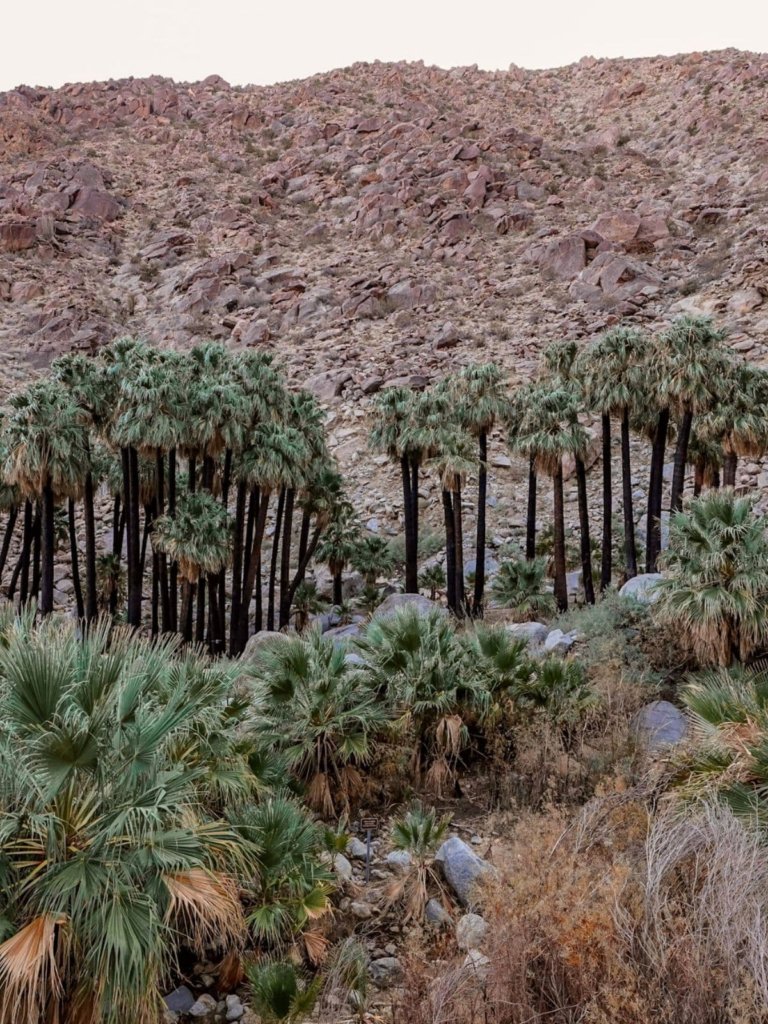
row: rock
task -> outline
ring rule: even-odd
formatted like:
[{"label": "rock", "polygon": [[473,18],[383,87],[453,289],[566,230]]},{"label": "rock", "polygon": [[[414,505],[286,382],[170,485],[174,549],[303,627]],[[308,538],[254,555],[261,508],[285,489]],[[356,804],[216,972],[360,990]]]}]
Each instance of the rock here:
[{"label": "rock", "polygon": [[530,250],[529,255],[538,265],[543,274],[556,280],[563,281],[572,280],[587,266],[586,249],[586,243],[580,235],[570,235],[552,241],[542,246],[537,246]]},{"label": "rock", "polygon": [[387,956],[372,961],[369,965],[368,971],[372,981],[376,985],[380,988],[387,988],[401,980],[403,973],[402,965],[398,958],[393,956]]},{"label": "rock", "polygon": [[337,853],[334,857],[333,862],[333,869],[337,877],[345,881],[350,881],[353,876],[353,870],[352,865],[348,859],[341,853]]},{"label": "rock", "polygon": [[650,752],[678,744],[684,740],[687,734],[688,724],[684,715],[676,706],[666,700],[658,700],[648,704],[639,711],[633,722],[633,729],[641,744]]},{"label": "rock", "polygon": [[732,295],[727,304],[730,311],[740,315],[748,313],[761,306],[763,302],[763,297],[760,291],[756,287],[751,287],[736,292]]},{"label": "rock", "polygon": [[353,859],[364,860],[367,855],[367,850],[366,843],[356,837],[352,837],[347,844],[346,853]]},{"label": "rock", "polygon": [[561,629],[556,629],[548,633],[543,645],[545,651],[562,654],[567,652],[573,646],[574,638],[569,634],[564,633]]},{"label": "rock", "polygon": [[329,402],[335,398],[340,396],[346,384],[353,380],[352,373],[348,370],[339,369],[326,371],[310,376],[303,385],[321,402]]},{"label": "rock", "polygon": [[508,623],[505,628],[510,633],[515,637],[525,641],[531,647],[542,647],[550,632],[548,625],[538,622]]},{"label": "rock", "polygon": [[479,949],[488,931],[488,923],[479,915],[471,913],[462,916],[458,921],[455,930],[457,944],[460,950]]},{"label": "rock", "polygon": [[370,904],[363,901],[353,901],[350,906],[351,913],[357,918],[363,920],[370,919],[373,915],[374,909]]},{"label": "rock", "polygon": [[239,997],[235,994],[228,994],[225,999],[226,1011],[226,1021],[230,1022],[239,1020],[243,1017],[245,1010]]},{"label": "rock", "polygon": [[90,188],[82,188],[78,192],[74,202],[70,209],[85,216],[108,221],[115,219],[123,211],[120,202],[106,191]]},{"label": "rock", "polygon": [[624,210],[601,213],[589,229],[609,242],[628,243],[636,237],[641,224],[641,219],[637,214]]},{"label": "rock", "polygon": [[474,890],[478,882],[494,873],[493,867],[481,858],[465,843],[454,835],[444,842],[437,852],[435,859],[441,867],[444,877],[462,904],[469,906],[472,902]]},{"label": "rock", "polygon": [[287,634],[273,631],[261,630],[250,637],[241,656],[241,660],[246,661],[253,661],[257,655],[258,651],[266,644],[279,644],[289,640]]},{"label": "rock", "polygon": [[653,604],[658,598],[658,593],[655,589],[655,585],[664,577],[659,573],[645,573],[636,576],[628,580],[620,589],[619,594],[623,597],[629,597],[642,604]]},{"label": "rock", "polygon": [[458,344],[460,340],[459,332],[453,323],[447,321],[437,333],[435,337],[435,346],[438,350],[442,349],[451,348]]},{"label": "rock", "polygon": [[470,949],[467,954],[463,963],[463,968],[467,971],[481,980],[485,980],[489,974],[490,968],[490,959],[477,949]]},{"label": "rock", "polygon": [[217,1011],[217,1001],[210,995],[206,993],[200,996],[187,1012],[192,1019],[199,1021],[213,1021],[215,1015]]},{"label": "rock", "polygon": [[394,850],[387,854],[386,861],[387,865],[394,874],[402,876],[408,874],[412,865],[412,860],[408,851],[402,850]]},{"label": "rock", "polygon": [[195,1003],[195,998],[190,989],[186,986],[180,986],[175,989],[164,997],[164,1002],[168,1010],[178,1013],[187,1013]]},{"label": "rock", "polygon": [[35,221],[15,222],[0,224],[0,252],[19,252],[33,247],[36,243],[38,238],[37,227]]},{"label": "rock", "polygon": [[426,616],[435,611],[443,615],[448,615],[447,610],[441,605],[419,594],[396,593],[390,595],[378,606],[373,615],[374,619],[388,618],[398,613],[401,609],[406,607],[415,609],[419,616]]},{"label": "rock", "polygon": [[452,923],[451,916],[441,903],[435,899],[430,899],[427,903],[425,909],[425,917],[428,922],[434,926],[440,928],[446,927]]}]

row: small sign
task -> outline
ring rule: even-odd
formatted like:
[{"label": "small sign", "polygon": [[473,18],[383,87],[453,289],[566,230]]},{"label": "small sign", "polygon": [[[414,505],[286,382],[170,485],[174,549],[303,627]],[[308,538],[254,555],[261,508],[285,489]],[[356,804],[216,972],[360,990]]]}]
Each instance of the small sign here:
[{"label": "small sign", "polygon": [[366,831],[376,831],[379,827],[379,817],[361,817],[360,822],[360,829]]}]

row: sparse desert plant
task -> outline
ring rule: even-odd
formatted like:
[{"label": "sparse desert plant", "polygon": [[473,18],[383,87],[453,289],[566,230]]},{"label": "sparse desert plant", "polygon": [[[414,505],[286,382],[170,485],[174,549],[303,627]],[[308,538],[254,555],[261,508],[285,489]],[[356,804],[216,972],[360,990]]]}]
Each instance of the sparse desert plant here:
[{"label": "sparse desert plant", "polygon": [[320,978],[309,981],[295,965],[289,962],[273,961],[265,961],[250,965],[246,971],[251,987],[254,1006],[263,1020],[269,1024],[300,1024],[310,1016],[314,1008],[320,988]]},{"label": "sparse desert plant", "polygon": [[339,944],[330,954],[324,972],[323,990],[319,1005],[319,1019],[328,1024],[335,1024],[338,1018],[339,1006],[347,1003],[355,1009],[361,1024],[365,1023],[370,994],[369,976],[368,972],[369,956],[367,949],[358,938],[351,936]]},{"label": "sparse desert plant", "polygon": [[407,920],[422,920],[431,889],[444,897],[443,885],[434,865],[435,854],[446,836],[450,817],[439,818],[434,808],[426,810],[419,804],[415,804],[403,817],[392,822],[391,841],[394,849],[408,853],[412,863],[400,878],[394,881],[388,891],[388,899],[392,902],[402,903]]}]

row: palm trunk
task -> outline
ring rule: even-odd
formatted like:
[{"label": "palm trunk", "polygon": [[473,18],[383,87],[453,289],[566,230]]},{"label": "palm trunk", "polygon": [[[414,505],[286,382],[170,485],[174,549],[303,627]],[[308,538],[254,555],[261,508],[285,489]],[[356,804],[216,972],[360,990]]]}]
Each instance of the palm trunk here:
[{"label": "palm trunk", "polygon": [[[175,561],[170,567],[169,594],[170,617],[169,626],[170,630],[174,632],[178,631],[178,566]],[[170,449],[168,456],[168,512],[171,517],[175,516],[176,508],[176,475],[177,459],[175,447]]]},{"label": "palm trunk", "polygon": [[83,505],[85,544],[85,578],[86,586],[84,611],[86,620],[90,622],[96,618],[98,611],[97,577],[96,572],[96,544],[93,477],[90,471],[86,475],[84,484]]},{"label": "palm trunk", "polygon": [[191,642],[192,638],[192,626],[195,585],[190,583],[187,579],[182,579],[181,583],[182,593],[181,612],[180,616],[181,628],[185,642]]},{"label": "palm trunk", "polygon": [[457,606],[456,595],[456,577],[455,570],[456,562],[455,523],[453,509],[452,493],[443,487],[442,496],[446,542],[446,563],[447,601],[449,610],[455,614]]},{"label": "palm trunk", "polygon": [[197,614],[195,632],[195,641],[199,644],[203,644],[205,640],[206,610],[206,585],[207,581],[206,577],[202,576],[198,579],[197,590]]},{"label": "palm trunk", "polygon": [[473,603],[473,615],[482,616],[485,581],[486,533],[487,475],[487,431],[481,430],[479,436],[479,460],[477,517],[476,536],[475,572]]},{"label": "palm trunk", "polygon": [[[170,602],[170,594],[167,557],[163,551],[157,555],[156,573],[159,578],[160,598],[162,613],[162,632],[172,632]],[[162,451],[159,447],[156,451],[156,478],[155,517],[164,516],[165,508],[165,459]]]},{"label": "palm trunk", "polygon": [[54,496],[50,477],[47,477],[42,493],[42,582],[40,604],[40,611],[42,616],[46,616],[52,613],[53,609],[54,574],[54,556],[55,536],[54,519],[55,513]]},{"label": "palm trunk", "polygon": [[241,481],[237,487],[233,547],[232,578],[232,589],[230,613],[229,649],[230,657],[234,655],[237,638],[237,625],[239,621],[243,579],[242,575],[243,567],[243,547],[246,509],[247,485]]},{"label": "palm trunk", "polygon": [[704,479],[705,468],[704,464],[700,462],[696,462],[694,466],[694,488],[693,493],[694,497],[699,497],[702,490]]},{"label": "palm trunk", "polygon": [[403,507],[405,542],[405,589],[407,593],[416,593],[418,589],[417,572],[417,557],[414,545],[413,514],[413,503],[412,499],[410,465],[407,455],[402,455],[400,459],[403,495]]},{"label": "palm trunk", "polygon": [[594,587],[592,576],[592,565],[589,523],[589,514],[586,475],[586,467],[583,459],[578,455],[575,460],[580,528],[580,545],[582,572],[582,581],[586,603],[594,605],[595,601]]},{"label": "palm trunk", "polygon": [[418,456],[413,456],[410,463],[411,481],[410,487],[411,501],[411,513],[413,540],[413,567],[414,593],[418,592],[419,534],[419,460]]},{"label": "palm trunk", "polygon": [[85,616],[85,611],[80,577],[78,545],[77,540],[74,499],[70,497],[68,501],[68,527],[70,546],[70,554],[72,577],[78,619],[82,620]]},{"label": "palm trunk", "polygon": [[343,604],[343,599],[342,570],[340,570],[333,574],[333,602],[334,606],[339,607]]},{"label": "palm trunk", "polygon": [[669,408],[660,411],[657,425],[653,440],[648,500],[646,558],[646,572],[651,573],[656,572],[657,561],[661,548],[661,523],[664,463],[669,423]]},{"label": "palm trunk", "polygon": [[18,508],[14,504],[9,511],[9,516],[3,539],[2,548],[0,551],[0,581],[2,578],[2,574],[5,567],[13,536],[18,515]]},{"label": "palm trunk", "polygon": [[463,519],[461,481],[456,477],[453,498],[453,504],[455,539],[456,607],[456,612],[460,617],[464,616],[466,606],[464,572],[463,543]]},{"label": "palm trunk", "polygon": [[37,502],[35,520],[33,532],[32,565],[32,580],[30,596],[32,600],[37,600],[40,592],[41,576],[41,548],[42,518],[40,502]]},{"label": "palm trunk", "polygon": [[611,584],[612,576],[612,527],[613,505],[611,449],[611,424],[610,415],[603,413],[601,418],[602,426],[603,497],[603,520],[600,591],[604,592]]},{"label": "palm trunk", "polygon": [[302,512],[302,518],[298,551],[298,559],[299,565],[304,559],[308,545],[311,520],[311,513],[306,506]]},{"label": "palm trunk", "polygon": [[196,458],[194,455],[190,455],[188,459],[188,490],[190,494],[195,493],[196,489]]},{"label": "palm trunk", "polygon": [[566,571],[563,482],[562,461],[559,460],[553,478],[554,551],[554,594],[558,610],[562,612],[566,611],[568,606]]},{"label": "palm trunk", "polygon": [[[217,605],[216,626],[217,632],[214,639],[214,651],[219,654],[226,649],[226,580],[227,574],[226,567],[223,567],[217,575]],[[233,454],[231,448],[226,448],[222,478],[221,501],[224,509],[228,511],[230,485],[231,481]]]},{"label": "palm trunk", "polygon": [[738,456],[734,453],[726,453],[723,463],[723,471],[722,478],[723,486],[734,487],[736,482],[736,474],[738,462]]},{"label": "palm trunk", "polygon": [[280,586],[279,627],[281,629],[288,625],[290,613],[290,607],[287,602],[290,585],[290,574],[291,552],[295,492],[292,488],[287,491],[285,504],[280,574]]},{"label": "palm trunk", "polygon": [[[257,603],[260,609],[261,573],[261,548],[264,534],[269,503],[269,492],[259,493],[259,488],[254,488],[252,499],[258,494],[258,510],[253,531],[253,538],[251,548],[247,553],[247,573],[243,589],[240,619],[237,654],[242,653],[248,638],[248,618],[258,572],[258,592]],[[257,622],[257,629],[261,629],[261,621]]]},{"label": "palm trunk", "polygon": [[693,419],[693,412],[687,409],[683,414],[679,430],[674,460],[672,485],[671,489],[670,508],[671,512],[681,511],[682,505],[688,447]]},{"label": "palm trunk", "polygon": [[124,520],[121,511],[121,497],[119,493],[114,497],[112,523],[113,523],[112,538],[112,554],[120,559],[122,556],[124,525]]},{"label": "palm trunk", "polygon": [[637,575],[637,565],[631,470],[630,436],[629,409],[625,408],[622,415],[621,428],[622,477],[623,493],[624,542],[626,573],[627,578],[631,578]]},{"label": "palm trunk", "polygon": [[532,561],[536,556],[536,526],[537,504],[537,476],[535,456],[531,455],[529,459],[527,508],[526,527],[526,561]]},{"label": "palm trunk", "polygon": [[[140,506],[138,456],[134,448],[124,450],[124,475],[127,475],[127,500],[128,582],[127,623],[135,629],[141,626],[142,593],[140,535]],[[127,474],[125,470],[125,463],[127,463]]]},{"label": "palm trunk", "polygon": [[[24,605],[28,599],[29,587],[30,558],[33,544],[35,527],[33,520],[33,508],[31,502],[28,498],[25,502],[22,549],[19,563],[20,575],[20,604]],[[13,595],[13,580],[9,596]]]},{"label": "palm trunk", "polygon": [[283,513],[285,505],[286,487],[281,487],[276,511],[269,576],[268,593],[267,631],[273,631],[275,627],[274,613],[275,609],[275,592],[279,547],[283,518]]}]

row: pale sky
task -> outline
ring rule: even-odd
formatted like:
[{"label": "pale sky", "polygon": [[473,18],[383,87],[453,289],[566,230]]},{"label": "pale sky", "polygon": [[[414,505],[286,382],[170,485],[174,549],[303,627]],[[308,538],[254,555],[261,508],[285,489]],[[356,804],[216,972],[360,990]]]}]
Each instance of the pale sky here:
[{"label": "pale sky", "polygon": [[761,0],[562,0],[381,0],[374,3],[357,0],[77,0],[0,0],[0,91],[22,84],[57,86],[67,82],[159,74],[190,82],[217,73],[233,84],[263,84],[303,77],[358,61],[419,60],[445,67],[474,64],[487,69],[505,69],[512,63],[529,68],[556,67],[585,57],[647,56],[731,47],[768,52],[768,2]]}]

